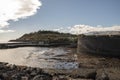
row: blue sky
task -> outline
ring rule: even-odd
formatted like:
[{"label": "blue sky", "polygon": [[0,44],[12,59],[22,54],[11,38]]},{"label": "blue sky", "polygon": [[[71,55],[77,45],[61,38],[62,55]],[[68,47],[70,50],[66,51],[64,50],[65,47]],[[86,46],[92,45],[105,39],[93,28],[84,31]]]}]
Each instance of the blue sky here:
[{"label": "blue sky", "polygon": [[84,24],[88,25],[93,26],[101,25],[105,27],[108,26],[120,25],[120,0],[41,0],[42,4],[42,5],[35,15],[29,17],[25,19],[19,19],[21,20],[14,22],[16,21],[9,21],[10,23],[9,27],[6,29],[15,30],[15,32],[11,33],[0,33],[0,38],[4,40],[4,39],[8,40],[9,39],[13,39],[18,37],[25,33],[27,33],[40,30],[41,29],[49,30],[56,29],[61,27],[64,28],[71,27],[75,25]]}]

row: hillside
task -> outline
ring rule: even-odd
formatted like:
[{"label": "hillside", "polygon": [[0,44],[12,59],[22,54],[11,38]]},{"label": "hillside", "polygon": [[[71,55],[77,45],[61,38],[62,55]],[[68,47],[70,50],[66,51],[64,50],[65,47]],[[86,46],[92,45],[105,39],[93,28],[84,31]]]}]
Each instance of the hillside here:
[{"label": "hillside", "polygon": [[69,43],[67,44],[72,43],[76,43],[77,41],[77,37],[78,36],[67,33],[62,33],[54,31],[41,31],[41,30],[37,32],[33,32],[31,33],[25,34],[21,37],[15,40],[10,40],[12,41],[27,42],[32,42],[37,43],[41,42],[48,43]]}]

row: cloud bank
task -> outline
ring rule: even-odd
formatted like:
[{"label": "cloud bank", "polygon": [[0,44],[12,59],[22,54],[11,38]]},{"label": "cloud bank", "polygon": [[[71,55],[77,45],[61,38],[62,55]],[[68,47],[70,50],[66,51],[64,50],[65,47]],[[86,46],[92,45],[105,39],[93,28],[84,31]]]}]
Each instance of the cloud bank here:
[{"label": "cloud bank", "polygon": [[75,34],[82,34],[91,32],[95,32],[106,31],[120,31],[120,26],[114,26],[108,27],[96,26],[82,25],[76,25],[72,27],[69,29],[69,31],[70,33]]},{"label": "cloud bank", "polygon": [[103,26],[105,27],[99,25],[97,26],[93,26],[81,24],[79,25],[75,25],[71,27],[64,28],[62,27],[56,29],[52,29],[55,31],[68,33],[77,34],[83,34],[93,32],[107,31],[120,31],[120,26],[115,26],[107,27]]},{"label": "cloud bank", "polygon": [[[37,8],[38,10],[42,4],[41,3],[39,0],[0,0],[0,29],[3,28],[4,28],[10,24],[9,21],[18,21],[19,19],[23,19],[33,15],[37,12]],[[2,33],[2,30],[1,31]]]},{"label": "cloud bank", "polygon": [[16,32],[13,30],[0,30],[0,33],[5,33],[12,32]]}]

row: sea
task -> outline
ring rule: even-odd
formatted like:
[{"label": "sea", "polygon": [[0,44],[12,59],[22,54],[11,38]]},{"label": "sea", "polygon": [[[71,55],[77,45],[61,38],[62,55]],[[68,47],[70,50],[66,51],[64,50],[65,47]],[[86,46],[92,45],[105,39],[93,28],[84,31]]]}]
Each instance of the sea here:
[{"label": "sea", "polygon": [[[43,68],[52,69],[74,69],[78,68],[78,64],[77,61],[74,60],[74,56],[71,57],[71,58],[67,56],[71,51],[70,49],[66,49],[63,47],[18,47],[20,48],[6,49],[0,49],[0,62],[6,62],[10,64],[20,65],[24,66],[35,67]],[[70,60],[71,59],[73,60]]]}]

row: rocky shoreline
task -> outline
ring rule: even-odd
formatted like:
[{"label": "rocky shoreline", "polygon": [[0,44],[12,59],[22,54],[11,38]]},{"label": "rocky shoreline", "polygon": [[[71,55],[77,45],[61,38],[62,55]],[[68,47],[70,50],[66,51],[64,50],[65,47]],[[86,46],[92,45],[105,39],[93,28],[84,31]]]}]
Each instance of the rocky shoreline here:
[{"label": "rocky shoreline", "polygon": [[[73,70],[75,71],[74,73],[76,74],[73,74],[73,72],[72,73],[68,73],[66,72],[65,74],[65,70],[58,70],[60,71],[56,70],[51,70],[36,68],[29,67],[23,66],[18,66],[6,63],[1,62],[0,65],[0,80],[76,80],[80,79],[85,80],[95,80],[96,74],[96,73],[95,69],[81,69],[78,71],[81,72],[81,71],[83,72],[79,74],[76,73],[76,71],[79,72],[76,70]],[[84,71],[82,70],[84,70],[86,71]]]},{"label": "rocky shoreline", "polygon": [[18,66],[6,63],[1,62],[0,65],[0,80],[52,80],[52,75],[49,74],[44,72],[43,70],[39,68],[35,68],[23,66]]},{"label": "rocky shoreline", "polygon": [[[46,69],[37,68],[22,66],[18,66],[2,62],[0,62],[0,80],[119,80],[120,78],[114,78],[116,79],[111,78],[111,76],[109,76],[108,71],[110,70],[107,68],[102,69],[104,68],[101,68],[97,69],[88,67],[82,67],[78,69],[70,70],[66,70],[62,69],[64,70]],[[113,77],[114,75],[116,76],[116,75],[115,73],[113,76],[112,74]],[[115,71],[115,70],[116,69],[112,70]],[[110,72],[113,73],[115,72]],[[120,74],[116,74],[118,75]]]},{"label": "rocky shoreline", "polygon": [[[94,80],[91,78],[95,78],[96,72],[94,71],[90,71],[84,75],[79,76],[81,75],[79,75],[64,73],[57,72],[57,70],[51,73],[50,73],[51,71],[49,70],[37,68],[28,67],[24,66],[18,66],[6,63],[0,62],[0,80],[74,80],[71,78],[87,78],[86,80],[90,78],[90,80]],[[78,79],[73,79],[76,80]],[[63,72],[65,72],[64,70]]]},{"label": "rocky shoreline", "polygon": [[[25,66],[15,65],[3,62],[0,62],[0,80],[120,80],[120,75],[119,77],[120,71],[120,58],[110,57],[99,56],[95,56],[88,54],[82,53],[76,54],[77,56],[77,61],[79,65],[78,68],[74,69],[55,69],[43,68],[33,67]],[[72,58],[73,58],[76,52],[76,49],[73,49],[70,53],[65,56]]]}]

